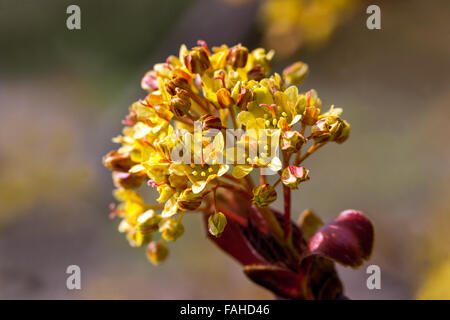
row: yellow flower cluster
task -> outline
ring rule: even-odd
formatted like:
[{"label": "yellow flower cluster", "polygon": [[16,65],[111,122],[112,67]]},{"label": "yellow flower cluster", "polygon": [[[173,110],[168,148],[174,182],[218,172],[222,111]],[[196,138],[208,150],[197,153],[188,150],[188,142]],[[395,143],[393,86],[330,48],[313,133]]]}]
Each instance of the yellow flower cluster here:
[{"label": "yellow flower cluster", "polygon": [[[165,62],[157,64],[143,77],[141,85],[148,93],[144,99],[132,104],[125,120],[123,133],[112,140],[122,145],[119,149],[112,151],[103,158],[104,165],[113,171],[113,180],[116,188],[113,195],[120,203],[112,208],[112,215],[122,218],[118,231],[126,233],[131,246],[147,245],[147,256],[155,265],[167,257],[168,251],[163,241],[174,241],[183,234],[182,216],[185,211],[198,211],[212,214],[215,210],[215,190],[222,187],[232,191],[258,196],[253,202],[266,205],[276,199],[276,194],[254,186],[249,175],[254,168],[267,168],[280,175],[280,181],[290,188],[296,188],[299,182],[307,180],[307,171],[298,166],[306,155],[301,158],[300,149],[306,141],[314,141],[313,147],[317,148],[329,141],[343,142],[349,134],[349,125],[339,117],[342,110],[332,108],[327,113],[321,114],[322,103],[314,90],[300,93],[295,85],[302,82],[308,71],[308,66],[300,61],[284,69],[282,76],[276,73],[270,76],[273,53],[260,48],[250,51],[242,45],[214,47],[210,50],[204,42],[199,41],[199,45],[189,50],[182,45],[178,56],[169,56]],[[225,148],[223,131],[230,127],[245,129],[247,134],[235,139],[236,146],[243,146],[246,151],[236,156],[237,147]],[[251,150],[259,147],[264,129],[271,129],[265,138],[273,142],[282,150],[284,162],[266,147],[254,156]],[[159,192],[158,204],[146,204],[138,190],[145,183]],[[210,229],[218,236],[225,229],[226,221],[224,214],[217,212],[210,220]],[[181,158],[174,158],[174,152],[180,145],[191,152]],[[204,133],[214,129],[221,132],[212,137]],[[290,155],[296,155],[294,165],[288,168]],[[304,138],[306,126],[311,126],[311,136]],[[194,131],[196,123],[200,123],[202,132]],[[152,240],[158,231],[163,240]],[[262,198],[267,194],[271,199]],[[227,162],[221,161],[224,156]]]}]

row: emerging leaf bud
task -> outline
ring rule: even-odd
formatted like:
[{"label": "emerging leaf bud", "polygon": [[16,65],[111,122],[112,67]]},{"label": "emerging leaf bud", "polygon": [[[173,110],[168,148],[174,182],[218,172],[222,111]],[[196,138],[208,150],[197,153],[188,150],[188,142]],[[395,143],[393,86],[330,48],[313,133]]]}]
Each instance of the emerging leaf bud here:
[{"label": "emerging leaf bud", "polygon": [[208,227],[210,234],[211,234],[216,237],[220,237],[225,228],[227,223],[227,219],[225,215],[221,212],[217,212],[209,216],[208,221]]},{"label": "emerging leaf bud", "polygon": [[212,67],[207,53],[204,47],[194,47],[184,58],[184,62],[187,69],[192,73],[197,73],[201,75],[207,70]]},{"label": "emerging leaf bud", "polygon": [[283,70],[283,78],[285,82],[286,86],[294,85],[298,85],[302,83],[308,73],[308,65],[300,61],[299,61],[290,65]]},{"label": "emerging leaf bud", "polygon": [[258,186],[253,189],[253,197],[252,201],[256,206],[261,207],[265,207],[276,200],[277,198],[277,193],[274,187],[268,184],[264,184],[259,186]]},{"label": "emerging leaf bud", "polygon": [[201,117],[202,126],[202,130],[206,131],[210,129],[214,129],[219,130],[223,129],[222,123],[219,117],[209,115],[205,115]]},{"label": "emerging leaf bud", "polygon": [[298,132],[297,131],[289,130],[290,131],[285,131],[282,135],[280,145],[282,150],[292,152],[297,152],[301,147],[304,144],[305,140],[303,136]]},{"label": "emerging leaf bud", "polygon": [[138,174],[132,173],[127,172],[113,171],[112,176],[114,185],[118,188],[123,187],[121,188],[130,189],[135,189],[140,187],[146,178],[146,177]]},{"label": "emerging leaf bud", "polygon": [[158,89],[158,82],[157,75],[156,71],[152,70],[148,72],[147,72],[141,81],[141,86],[142,88],[150,93]]},{"label": "emerging leaf bud", "polygon": [[177,94],[177,89],[183,89],[187,91],[191,90],[190,89],[189,81],[185,78],[181,77],[174,77],[166,83],[166,89],[169,94],[173,96]]},{"label": "emerging leaf bud", "polygon": [[146,252],[148,260],[155,265],[157,265],[162,262],[166,259],[169,253],[168,249],[164,243],[160,242],[153,241],[148,244]]},{"label": "emerging leaf bud", "polygon": [[227,63],[236,69],[237,68],[242,68],[246,65],[248,57],[248,50],[247,48],[240,45],[237,45],[229,49],[226,59]]},{"label": "emerging leaf bud", "polygon": [[217,91],[217,98],[219,105],[223,108],[228,108],[234,105],[234,101],[229,90],[225,88],[222,88]]},{"label": "emerging leaf bud", "polygon": [[184,231],[184,227],[181,222],[177,219],[173,218],[169,218],[169,219],[164,220],[160,223],[159,228],[159,232],[161,232],[163,239],[167,241],[174,241],[183,235]]},{"label": "emerging leaf bud", "polygon": [[284,169],[282,173],[281,180],[284,185],[292,189],[296,189],[298,188],[298,184],[304,181],[309,180],[309,170],[300,166],[295,166],[291,165]]},{"label": "emerging leaf bud", "polygon": [[259,65],[257,65],[250,70],[248,71],[247,76],[249,81],[252,80],[259,81],[265,78],[265,73],[263,67]]},{"label": "emerging leaf bud", "polygon": [[104,166],[111,170],[124,172],[128,172],[130,168],[136,164],[136,163],[131,160],[129,153],[119,153],[119,152],[115,150],[108,153],[108,154],[103,157],[103,162]]},{"label": "emerging leaf bud", "polygon": [[253,101],[253,93],[251,90],[244,87],[241,87],[241,90],[238,97],[237,102],[237,106],[241,109],[245,111],[247,110],[247,104],[252,101]]},{"label": "emerging leaf bud", "polygon": [[179,197],[177,201],[178,208],[183,211],[192,211],[198,208],[201,204],[203,199],[201,195],[193,193],[192,189],[188,188],[190,189],[185,189]]},{"label": "emerging leaf bud", "polygon": [[176,96],[173,97],[170,102],[170,108],[176,117],[181,118],[187,115],[189,112],[191,105],[189,94],[186,90],[178,88],[176,88]]}]

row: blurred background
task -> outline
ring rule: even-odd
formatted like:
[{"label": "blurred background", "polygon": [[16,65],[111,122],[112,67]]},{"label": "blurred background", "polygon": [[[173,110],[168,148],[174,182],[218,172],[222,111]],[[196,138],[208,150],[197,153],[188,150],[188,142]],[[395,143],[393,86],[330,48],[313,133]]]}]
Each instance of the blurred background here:
[{"label": "blurred background", "polygon": [[[301,90],[315,88],[326,106],[333,104],[344,109],[344,117],[352,124],[352,134],[346,144],[326,147],[306,161],[312,179],[295,195],[294,210],[298,216],[304,208],[312,208],[327,222],[343,210],[351,207],[362,210],[374,221],[376,232],[375,250],[368,264],[356,270],[338,267],[348,296],[353,299],[450,299],[450,146],[448,128],[450,116],[450,2],[443,0],[429,2],[417,0],[368,2],[364,0],[278,0],[64,1],[0,0],[0,299],[273,299],[272,294],[247,280],[239,265],[206,240],[200,216],[186,216],[186,234],[171,246],[171,257],[158,268],[147,262],[144,250],[129,247],[125,237],[117,232],[118,221],[108,219],[108,204],[113,201],[110,172],[101,165],[101,157],[116,146],[110,140],[121,131],[121,121],[131,103],[146,94],[140,89],[140,79],[152,66],[178,50],[181,43],[193,46],[199,38],[211,45],[242,43],[252,49],[261,46],[276,49],[273,70],[279,72],[289,63],[299,60],[309,63],[311,73]],[[82,290],[69,291],[66,287],[66,267],[72,264],[81,266]],[[366,266],[370,264],[379,264],[382,274],[382,290],[367,290]],[[77,3],[81,9],[81,30],[68,31],[66,7]],[[366,8],[371,3],[381,7],[381,30],[368,30]]]}]

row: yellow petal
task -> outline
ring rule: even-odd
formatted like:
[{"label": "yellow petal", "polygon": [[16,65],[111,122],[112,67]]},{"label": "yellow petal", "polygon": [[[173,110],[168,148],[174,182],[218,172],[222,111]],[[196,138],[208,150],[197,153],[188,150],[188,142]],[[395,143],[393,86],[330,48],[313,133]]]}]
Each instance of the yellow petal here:
[{"label": "yellow petal", "polygon": [[237,165],[239,166],[235,166],[232,172],[233,177],[240,179],[244,177],[250,173],[253,169],[254,168],[250,165]]}]

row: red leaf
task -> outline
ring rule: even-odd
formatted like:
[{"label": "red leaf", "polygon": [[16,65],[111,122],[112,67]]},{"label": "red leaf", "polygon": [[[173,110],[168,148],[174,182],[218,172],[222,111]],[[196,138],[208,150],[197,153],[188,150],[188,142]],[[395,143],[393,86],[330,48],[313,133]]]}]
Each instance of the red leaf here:
[{"label": "red leaf", "polygon": [[321,228],[313,235],[308,244],[309,249],[312,255],[320,255],[331,259],[346,266],[357,267],[370,257],[372,251],[374,239],[374,229],[372,224],[369,219],[360,212],[355,210],[347,210],[342,212],[334,221]]}]

